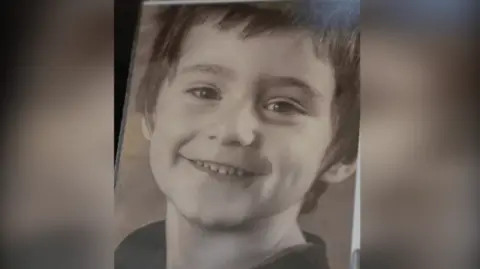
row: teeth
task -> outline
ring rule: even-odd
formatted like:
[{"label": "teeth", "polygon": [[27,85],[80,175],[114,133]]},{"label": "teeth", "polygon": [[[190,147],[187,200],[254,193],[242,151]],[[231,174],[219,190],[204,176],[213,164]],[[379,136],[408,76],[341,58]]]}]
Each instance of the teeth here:
[{"label": "teeth", "polygon": [[219,168],[219,166],[214,164],[209,164],[209,169],[215,172],[218,172]]},{"label": "teeth", "polygon": [[239,169],[231,167],[223,166],[216,164],[210,163],[206,163],[197,160],[193,162],[198,166],[206,168],[214,172],[224,175],[235,175],[241,177],[245,175],[246,171]]},{"label": "teeth", "polygon": [[220,174],[227,174],[227,168],[225,167],[220,167],[218,171]]}]

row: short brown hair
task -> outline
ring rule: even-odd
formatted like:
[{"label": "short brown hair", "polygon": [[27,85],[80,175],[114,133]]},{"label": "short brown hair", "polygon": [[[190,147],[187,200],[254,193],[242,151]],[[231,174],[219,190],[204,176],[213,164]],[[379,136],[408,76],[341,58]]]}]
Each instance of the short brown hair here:
[{"label": "short brown hair", "polygon": [[[360,34],[358,26],[331,24],[336,26],[323,25],[321,29],[316,30],[307,18],[301,18],[293,13],[291,7],[283,8],[277,8],[265,7],[260,4],[212,4],[208,5],[190,5],[172,6],[161,9],[156,17],[159,28],[159,32],[154,42],[152,53],[146,72],[139,89],[136,101],[136,109],[147,116],[154,111],[160,88],[170,69],[178,60],[182,43],[192,27],[205,22],[212,15],[219,19],[217,23],[220,30],[228,30],[241,24],[245,24],[242,34],[246,38],[278,30],[311,29],[312,33],[319,39],[317,43],[327,48],[327,56],[334,68],[336,85],[332,108],[332,121],[334,129],[334,137],[328,148],[322,171],[319,171],[319,177],[333,165],[340,162],[350,164],[356,161],[358,146],[360,112],[359,89],[359,48]],[[311,212],[316,206],[317,200],[326,189],[327,185],[321,180],[316,180],[310,190],[306,195],[302,212]]]}]

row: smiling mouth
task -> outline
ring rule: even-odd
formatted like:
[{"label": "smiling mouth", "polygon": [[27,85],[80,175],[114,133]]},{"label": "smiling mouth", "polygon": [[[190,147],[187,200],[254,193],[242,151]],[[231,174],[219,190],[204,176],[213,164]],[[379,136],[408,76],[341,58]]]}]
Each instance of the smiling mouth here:
[{"label": "smiling mouth", "polygon": [[194,160],[186,159],[190,162],[198,169],[206,172],[220,175],[224,176],[245,177],[250,177],[255,176],[258,174],[241,168],[214,162],[206,161]]}]

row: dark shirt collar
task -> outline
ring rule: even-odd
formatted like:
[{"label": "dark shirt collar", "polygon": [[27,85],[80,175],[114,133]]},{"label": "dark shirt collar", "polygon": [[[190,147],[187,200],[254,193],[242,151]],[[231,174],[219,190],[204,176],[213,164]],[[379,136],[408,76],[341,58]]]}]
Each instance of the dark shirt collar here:
[{"label": "dark shirt collar", "polygon": [[[166,269],[166,245],[165,222],[159,221],[145,226],[135,231],[124,239],[122,243],[117,248],[115,252],[115,269]],[[325,244],[322,239],[312,234],[304,232],[304,236],[309,244],[301,245],[286,249],[271,258],[266,260],[263,264],[253,269],[295,269],[299,268],[306,269],[329,269],[326,254]]]}]

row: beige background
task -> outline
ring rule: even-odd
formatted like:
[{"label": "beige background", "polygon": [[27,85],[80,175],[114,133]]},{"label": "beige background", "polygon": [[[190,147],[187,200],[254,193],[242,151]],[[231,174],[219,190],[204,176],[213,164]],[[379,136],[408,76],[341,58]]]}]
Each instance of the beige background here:
[{"label": "beige background", "polygon": [[[135,112],[133,107],[136,90],[145,69],[150,52],[151,41],[155,34],[155,27],[151,22],[151,17],[156,7],[145,6],[143,10],[136,45],[133,68],[131,73],[130,88],[130,95],[127,100],[131,105],[127,107],[123,133],[123,142],[120,146],[121,150],[117,173],[117,185],[115,191],[115,239],[117,244],[127,235],[137,228],[154,221],[163,219],[165,214],[165,198],[155,184],[148,163],[148,143],[143,137],[141,131],[141,115]],[[327,245],[327,253],[331,269],[348,269],[350,254],[353,215],[354,193],[355,181],[353,177],[340,184],[331,186],[325,194],[320,199],[317,210],[308,215],[301,216],[299,220],[302,228],[323,238]]]}]

